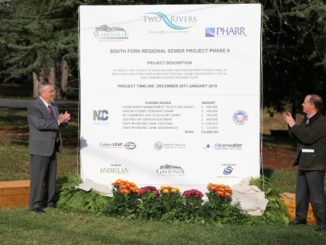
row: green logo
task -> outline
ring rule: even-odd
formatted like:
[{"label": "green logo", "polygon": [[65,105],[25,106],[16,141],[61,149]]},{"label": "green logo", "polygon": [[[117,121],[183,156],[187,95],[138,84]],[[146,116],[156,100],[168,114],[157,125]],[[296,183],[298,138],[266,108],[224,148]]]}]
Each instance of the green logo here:
[{"label": "green logo", "polygon": [[100,168],[100,173],[103,174],[112,174],[125,175],[129,173],[129,172],[128,168],[122,167],[109,167],[105,168]]},{"label": "green logo", "polygon": [[159,169],[156,170],[156,172],[158,175],[173,176],[182,176],[184,175],[184,171],[182,167],[169,164],[163,164],[165,165],[161,165]]}]

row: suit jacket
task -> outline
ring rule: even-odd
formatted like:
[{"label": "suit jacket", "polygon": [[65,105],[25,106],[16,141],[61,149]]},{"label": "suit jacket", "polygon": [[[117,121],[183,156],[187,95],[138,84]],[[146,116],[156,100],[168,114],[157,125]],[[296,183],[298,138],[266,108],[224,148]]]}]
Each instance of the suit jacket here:
[{"label": "suit jacket", "polygon": [[326,118],[319,112],[311,118],[307,125],[306,120],[303,120],[300,125],[296,125],[289,129],[290,130],[290,134],[296,138],[298,142],[298,149],[296,161],[295,160],[294,165],[299,165],[299,170],[320,170],[325,171],[326,167]]},{"label": "suit jacket", "polygon": [[[59,114],[57,106],[53,103],[51,105],[54,113],[55,119],[51,116],[43,101],[39,98],[35,99],[37,100],[32,101],[29,105],[27,109],[27,113],[29,128],[29,154],[33,155],[46,156],[50,156],[53,154],[54,150],[61,151],[62,145],[61,134],[59,129],[58,116]],[[57,134],[59,137],[59,143],[57,143],[58,146],[56,147],[56,142]]]}]

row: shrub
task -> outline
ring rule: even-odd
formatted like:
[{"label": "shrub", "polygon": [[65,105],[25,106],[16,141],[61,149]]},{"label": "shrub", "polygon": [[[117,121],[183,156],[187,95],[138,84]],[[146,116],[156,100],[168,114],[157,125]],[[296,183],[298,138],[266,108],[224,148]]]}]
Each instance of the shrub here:
[{"label": "shrub", "polygon": [[80,184],[80,180],[79,176],[74,175],[69,177],[68,182],[63,185],[60,190],[59,199],[57,203],[58,208],[61,208],[67,210],[73,210],[90,213],[100,214],[104,214],[108,213],[108,209],[113,198],[106,197],[92,191],[87,192],[79,189],[76,189],[76,185]]},{"label": "shrub", "polygon": [[202,201],[203,193],[195,189],[185,190],[182,196],[184,197],[185,201],[185,215],[187,220],[189,221],[202,220],[201,213],[202,206],[203,200]]},{"label": "shrub", "polygon": [[137,216],[142,219],[158,220],[162,217],[163,211],[162,199],[160,198],[160,194],[156,187],[150,186],[145,186],[140,189],[138,193],[138,196],[140,200],[138,204]]},{"label": "shrub", "polygon": [[241,210],[239,205],[231,205],[231,197],[232,191],[230,187],[223,185],[218,185],[209,183],[208,188],[209,192],[206,194],[208,198],[208,202],[204,203],[203,207],[202,212],[203,217],[207,220],[211,220],[216,221],[220,223],[229,223],[233,224],[238,223],[244,223],[247,217]]},{"label": "shrub", "polygon": [[174,221],[176,220],[183,219],[184,215],[184,202],[182,196],[181,196],[179,188],[168,186],[161,186],[160,191],[162,202],[163,215],[162,215],[161,219],[165,221],[167,220]]},{"label": "shrub", "polygon": [[262,190],[264,190],[266,197],[269,201],[263,216],[257,217],[251,217],[252,221],[255,222],[269,223],[287,225],[289,222],[288,215],[288,210],[281,197],[280,196],[279,192],[275,189],[267,179],[260,178],[256,178],[251,180],[251,184],[255,185]]},{"label": "shrub", "polygon": [[[152,186],[146,186],[139,189],[134,183],[122,180],[118,180],[113,183],[113,198],[104,197],[92,191],[88,192],[80,190],[76,190],[75,187],[79,182],[79,178],[73,176],[61,189],[58,205],[60,208],[100,214],[108,214],[125,218],[138,218],[148,220],[157,220],[173,222],[182,221],[193,223],[206,223],[239,224],[246,223],[250,224],[261,223],[288,224],[288,214],[287,209],[277,191],[267,182],[265,182],[265,192],[269,202],[266,210],[263,216],[259,217],[254,217],[243,213],[239,205],[232,205],[231,202],[232,191],[230,187],[224,185],[212,184],[208,184],[207,202],[203,203],[203,195],[200,191],[193,189],[185,191],[181,196],[179,188],[168,186],[161,186],[160,191]],[[262,186],[262,179],[254,179],[251,183],[257,185],[260,189]]]},{"label": "shrub", "polygon": [[137,194],[139,189],[134,183],[126,181],[119,179],[112,184],[113,186],[113,200],[110,204],[109,209],[109,214],[116,216],[119,216],[127,218],[131,218],[135,217],[137,209],[138,203],[138,196]]}]

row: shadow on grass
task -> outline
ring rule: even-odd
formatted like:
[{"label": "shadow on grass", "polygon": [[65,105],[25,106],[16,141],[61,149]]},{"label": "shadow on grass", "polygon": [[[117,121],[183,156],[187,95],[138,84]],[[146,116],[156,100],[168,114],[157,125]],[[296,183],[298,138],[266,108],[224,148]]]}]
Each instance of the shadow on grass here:
[{"label": "shadow on grass", "polygon": [[66,128],[62,128],[61,131],[61,135],[62,133],[64,147],[69,147],[73,148],[78,147],[79,143],[78,139],[79,121],[78,123],[79,117],[79,108],[76,106],[69,105],[65,106],[66,105],[62,105],[59,107],[59,111],[63,114],[66,110],[67,111],[71,114],[71,122],[74,122],[74,124],[70,123],[68,127]]},{"label": "shadow on grass", "polygon": [[[11,108],[0,108],[0,121],[1,129],[7,137],[10,137],[10,141],[13,145],[26,146],[27,148],[28,142],[29,132],[27,116],[27,112],[26,110]],[[78,146],[78,107],[72,107],[70,104],[69,106],[61,108],[60,109],[61,112],[67,110],[71,114],[73,123],[72,123],[66,128],[61,129],[63,140],[64,146],[67,147],[74,148]]]},{"label": "shadow on grass", "polygon": [[0,111],[0,122],[2,134],[2,137],[7,137],[13,145],[22,145],[26,146],[28,143],[28,126],[27,117],[23,110],[19,109],[10,108],[10,109],[1,108]]},{"label": "shadow on grass", "polygon": [[283,147],[286,146],[287,148],[291,148],[295,149],[297,144],[295,140],[291,138],[287,131],[285,130],[276,130],[274,131],[278,133],[273,133],[273,129],[270,135],[266,134],[263,134],[263,143],[269,145],[275,145],[279,147]]},{"label": "shadow on grass", "polygon": [[17,83],[0,83],[0,96],[3,97],[32,97],[33,89],[33,81],[23,81],[25,82]]},{"label": "shadow on grass", "polygon": [[1,124],[14,125],[22,125],[26,124],[27,126],[27,116],[23,111],[25,110],[13,108],[0,108],[1,113],[0,114],[0,118]]}]

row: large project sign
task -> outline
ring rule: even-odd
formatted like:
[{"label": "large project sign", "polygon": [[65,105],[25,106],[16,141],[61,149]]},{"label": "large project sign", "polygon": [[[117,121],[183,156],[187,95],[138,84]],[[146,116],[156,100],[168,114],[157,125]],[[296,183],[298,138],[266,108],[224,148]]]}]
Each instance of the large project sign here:
[{"label": "large project sign", "polygon": [[204,191],[209,182],[232,185],[247,177],[259,177],[260,161],[260,103],[261,23],[261,4],[242,4],[240,5],[182,5],[118,6],[80,6],[80,59],[81,89],[81,176],[84,181],[89,179],[97,183],[110,186],[116,179],[124,179],[135,182],[138,186],[151,185],[174,185],[183,189],[196,188]]}]

